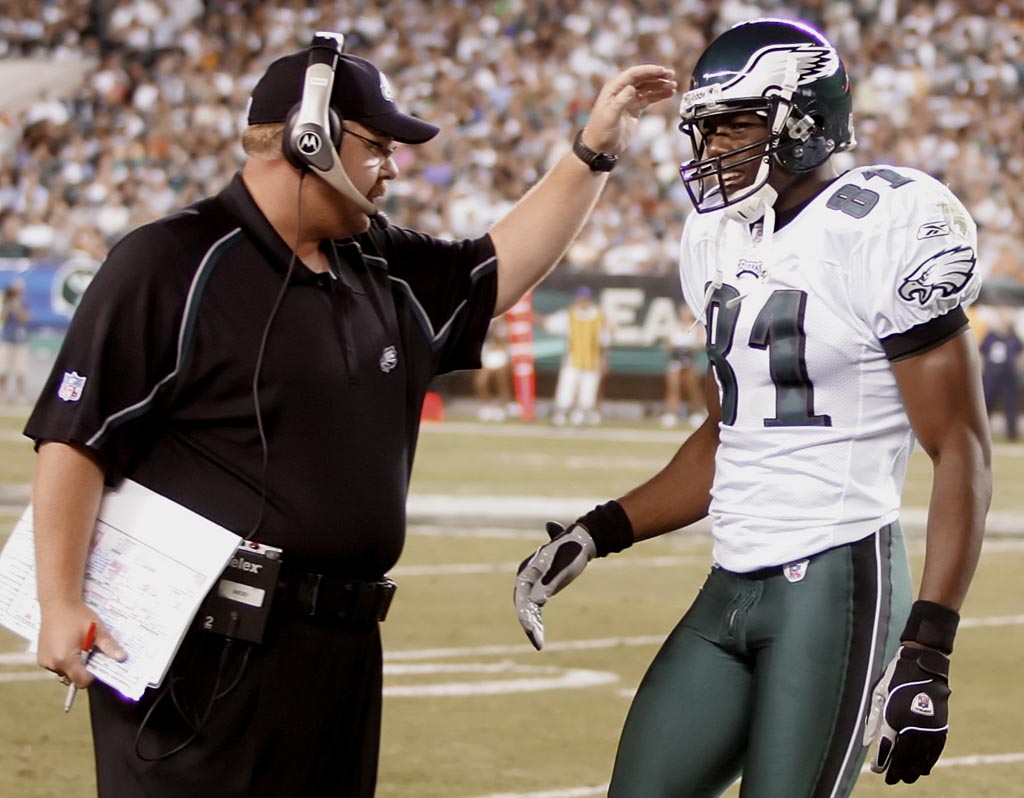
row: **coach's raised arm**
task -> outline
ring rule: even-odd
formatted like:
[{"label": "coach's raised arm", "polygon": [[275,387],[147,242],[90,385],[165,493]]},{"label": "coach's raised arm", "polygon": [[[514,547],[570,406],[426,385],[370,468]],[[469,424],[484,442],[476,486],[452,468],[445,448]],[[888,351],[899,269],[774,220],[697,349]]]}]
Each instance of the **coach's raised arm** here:
[{"label": "coach's raised arm", "polygon": [[586,126],[576,134],[572,149],[513,208],[491,231],[498,262],[498,292],[495,315],[504,313],[560,260],[586,221],[620,155],[627,149],[641,115],[651,104],[671,97],[677,88],[673,70],[655,65],[640,65],[627,69],[605,84],[599,94]]}]

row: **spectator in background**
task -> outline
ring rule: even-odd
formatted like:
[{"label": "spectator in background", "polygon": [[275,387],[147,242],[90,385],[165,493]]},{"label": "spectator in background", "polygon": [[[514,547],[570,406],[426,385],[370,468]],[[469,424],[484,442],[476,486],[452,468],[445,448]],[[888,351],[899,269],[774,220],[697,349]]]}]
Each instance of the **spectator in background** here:
[{"label": "spectator in background", "polygon": [[20,225],[18,216],[10,212],[0,214],[0,258],[15,258],[26,257],[31,250],[20,241]]},{"label": "spectator in background", "polygon": [[980,349],[983,360],[983,383],[986,407],[990,416],[997,409],[1004,414],[1007,440],[1014,441],[1018,440],[1019,386],[1019,374],[1024,367],[1024,346],[1015,329],[1013,311],[1007,307],[1000,307],[996,319],[981,342]]},{"label": "spectator in background", "polygon": [[509,349],[509,338],[508,321],[504,315],[492,320],[481,353],[481,368],[474,373],[474,390],[480,405],[477,415],[481,421],[504,421],[508,414],[515,412],[515,406],[512,400],[513,392],[513,381],[512,362]]},{"label": "spectator in background", "polygon": [[604,351],[606,346],[604,317],[592,300],[591,290],[584,285],[576,289],[573,300],[564,317],[567,348],[558,376],[552,424],[563,427],[568,421],[574,425],[600,423],[600,414],[597,408],[597,397],[605,364]]},{"label": "spectator in background", "polygon": [[[273,51],[302,44],[315,28],[352,30],[353,52],[385,65],[410,88],[414,110],[459,133],[458,141],[439,142],[400,160],[407,185],[384,204],[407,227],[444,230],[457,238],[467,216],[499,216],[558,156],[583,110],[579,100],[614,63],[640,60],[670,63],[682,74],[690,71],[692,54],[739,18],[801,14],[830,34],[846,53],[859,113],[857,155],[838,159],[843,170],[860,163],[898,161],[925,170],[949,184],[985,228],[983,242],[1008,237],[1019,251],[1024,217],[1024,106],[1019,102],[1024,45],[1011,2],[982,1],[785,3],[780,0],[710,0],[677,4],[647,0],[581,0],[570,7],[548,2],[480,5],[472,15],[458,5],[414,0],[262,4],[244,0],[118,0],[114,2],[24,0],[0,20],[0,56],[62,59],[95,56],[76,89],[41,97],[35,111],[11,111],[12,129],[24,132],[10,159],[0,163],[0,196],[8,179],[21,184],[38,171],[48,191],[40,193],[47,220],[61,201],[73,204],[69,227],[53,238],[51,255],[62,256],[80,227],[101,228],[109,247],[130,228],[160,215],[169,202],[157,177],[159,194],[132,199],[129,183],[147,184],[149,171],[165,172],[179,207],[214,191],[239,164],[238,117],[226,110],[243,101]],[[630,153],[638,168],[612,175],[604,204],[582,231],[568,260],[570,268],[664,274],[673,271],[679,231],[658,229],[665,220],[680,221],[689,209],[675,170],[690,155],[674,134],[677,109],[668,104],[643,120]],[[998,276],[1024,282],[1024,263],[1011,258],[991,265]],[[0,207],[17,208],[21,226],[28,224],[29,208],[2,201]],[[635,177],[655,171],[657,190]],[[642,228],[647,241],[627,241],[632,228]],[[443,198],[462,198],[448,213]],[[630,219],[631,209],[642,209],[639,225]]]},{"label": "spectator in background", "polygon": [[20,278],[15,278],[3,291],[2,305],[0,305],[0,396],[6,401],[26,402],[28,399],[26,385],[28,365],[28,323],[30,319],[30,313],[24,298],[25,282]]},{"label": "spectator in background", "polygon": [[665,376],[665,406],[661,421],[662,427],[673,427],[679,423],[681,404],[685,403],[690,424],[695,427],[699,426],[706,416],[703,375],[707,367],[707,359],[704,353],[705,339],[703,327],[697,323],[688,305],[684,302],[679,305],[676,325],[665,338],[664,343],[669,355]]}]

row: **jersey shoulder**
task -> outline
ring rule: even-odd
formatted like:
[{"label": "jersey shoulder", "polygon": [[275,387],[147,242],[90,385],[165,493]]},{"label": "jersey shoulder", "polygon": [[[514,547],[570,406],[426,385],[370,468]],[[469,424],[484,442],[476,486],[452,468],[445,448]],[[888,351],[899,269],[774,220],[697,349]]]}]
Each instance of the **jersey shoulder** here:
[{"label": "jersey shoulder", "polygon": [[972,241],[976,235],[976,225],[964,206],[947,186],[923,171],[909,167],[882,164],[857,167],[843,174],[824,192],[827,198],[822,211],[839,211],[839,215],[854,220],[863,220],[864,232],[881,237],[892,231],[908,232],[920,240],[949,237]]},{"label": "jersey shoulder", "polygon": [[879,321],[876,330],[881,338],[908,330],[975,300],[980,290],[981,278],[977,265],[977,232],[975,223],[963,205],[949,189],[930,175],[912,168],[876,165],[857,168],[843,175],[837,183],[836,202],[859,202],[865,206],[860,235],[845,237],[850,265],[870,309],[866,315]]},{"label": "jersey shoulder", "polygon": [[211,197],[139,227],[126,234],[110,251],[105,265],[125,264],[141,275],[153,271],[160,273],[176,272],[193,273],[205,259],[225,251],[234,241],[243,238],[241,226]]}]

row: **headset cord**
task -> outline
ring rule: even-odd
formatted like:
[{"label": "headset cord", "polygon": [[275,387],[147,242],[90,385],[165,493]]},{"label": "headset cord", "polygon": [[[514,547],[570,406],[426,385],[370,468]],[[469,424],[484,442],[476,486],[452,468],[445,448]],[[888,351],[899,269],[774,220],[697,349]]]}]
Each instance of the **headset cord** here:
[{"label": "headset cord", "polygon": [[[237,675],[223,691],[218,691],[225,673],[238,622],[237,614],[232,615],[232,626],[225,639],[209,701],[199,717],[193,718],[175,691],[177,685],[185,677],[173,677],[159,694],[142,719],[136,733],[134,746],[136,755],[143,761],[154,762],[167,758],[183,750],[200,735],[211,714],[214,704],[237,687],[246,669],[251,649],[246,649]],[[244,539],[251,540],[261,526],[266,506],[269,450],[259,397],[258,387],[269,333],[280,307],[294,271],[301,227],[301,191],[305,173],[300,174],[296,214],[296,239],[282,284],[263,329],[252,382],[252,392],[256,421],[261,447],[260,503],[256,521]],[[184,741],[169,750],[152,757],[143,754],[140,747],[142,735],[154,711],[167,695],[171,697],[178,714],[192,732]]]},{"label": "headset cord", "polygon": [[[246,670],[252,646],[246,648],[236,675],[224,689],[220,691],[220,686],[226,672],[230,654],[234,641],[233,633],[237,630],[238,616],[235,612],[232,616],[232,636],[225,637],[208,703],[200,714],[194,717],[177,693],[175,689],[179,683],[185,680],[185,676],[175,676],[159,694],[142,719],[135,735],[134,748],[136,756],[142,761],[155,762],[166,759],[183,750],[196,740],[203,730],[211,715],[216,702],[230,693],[238,686]],[[167,695],[170,695],[177,713],[191,731],[190,735],[182,742],[168,750],[153,756],[143,755],[141,748],[142,735],[153,713]]]},{"label": "headset cord", "polygon": [[300,173],[296,214],[296,238],[284,279],[265,325],[262,335],[252,382],[252,394],[255,411],[255,417],[261,445],[261,458],[260,499],[258,515],[252,529],[245,536],[245,540],[251,540],[256,534],[262,524],[266,505],[269,450],[259,397],[258,386],[266,347],[270,331],[290,283],[296,263],[301,227],[301,193],[305,172]]}]

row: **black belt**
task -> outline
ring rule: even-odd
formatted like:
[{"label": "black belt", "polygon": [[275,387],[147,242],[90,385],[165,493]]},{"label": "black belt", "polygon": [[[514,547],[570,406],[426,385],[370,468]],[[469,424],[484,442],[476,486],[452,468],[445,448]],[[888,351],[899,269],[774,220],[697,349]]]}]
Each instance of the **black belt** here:
[{"label": "black belt", "polygon": [[388,578],[372,582],[341,579],[318,573],[293,572],[284,574],[278,586],[278,602],[290,615],[357,624],[365,624],[385,621],[397,584]]}]

